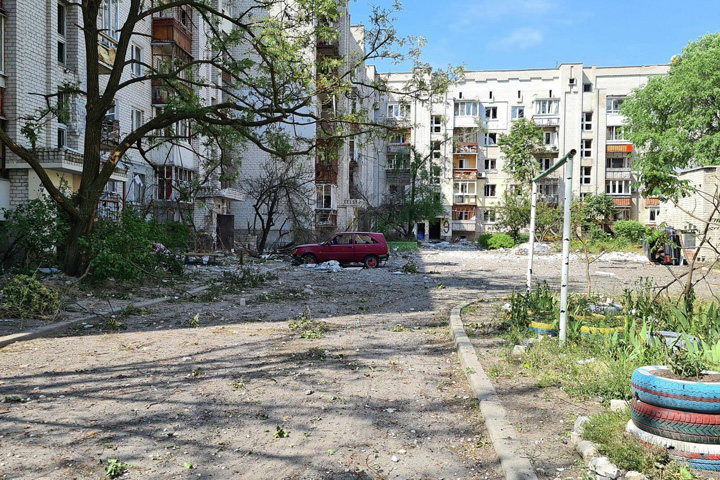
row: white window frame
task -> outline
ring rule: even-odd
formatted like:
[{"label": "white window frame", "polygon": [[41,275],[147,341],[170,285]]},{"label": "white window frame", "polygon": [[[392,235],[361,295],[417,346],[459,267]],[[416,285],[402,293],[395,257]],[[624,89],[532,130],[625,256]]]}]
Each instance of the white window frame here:
[{"label": "white window frame", "polygon": [[487,171],[493,170],[497,170],[497,159],[493,158],[485,158],[484,161],[484,169]]},{"label": "white window frame", "polygon": [[[628,155],[624,155],[621,157],[606,157],[606,169],[611,170],[625,169],[630,169],[632,164],[630,157]],[[622,166],[618,167],[612,165],[613,161],[618,159],[622,159]]]},{"label": "white window frame", "polygon": [[434,159],[440,159],[442,156],[442,142],[440,141],[432,141],[431,144],[432,152],[431,152],[433,160]]},{"label": "white window frame", "polygon": [[490,107],[486,107],[485,110],[485,119],[488,120],[497,120],[498,116],[498,107],[496,106],[492,106]]},{"label": "white window frame", "polygon": [[484,196],[488,198],[495,198],[497,195],[497,185],[495,184],[487,184],[487,182],[484,186]]},{"label": "white window frame", "polygon": [[[102,0],[98,13],[98,30],[101,30],[101,34],[114,40],[119,41],[119,0]],[[102,43],[108,43],[101,40]]]},{"label": "white window frame", "polygon": [[441,115],[432,115],[431,118],[431,133],[435,134],[438,133],[442,133],[442,130],[443,120]]},{"label": "white window frame", "polygon": [[585,131],[592,131],[593,116],[593,112],[583,112],[582,115],[582,130]]},{"label": "white window frame", "polygon": [[582,139],[581,142],[581,158],[592,158],[592,139]]},{"label": "white window frame", "polygon": [[484,135],[484,145],[487,146],[496,146],[497,144],[497,132],[489,132]]},{"label": "white window frame", "polygon": [[[57,20],[56,31],[58,35],[58,38],[56,46],[56,58],[59,63],[63,65],[67,65],[67,44],[66,40],[67,30],[67,5],[62,2],[58,2],[56,7],[57,15]],[[4,31],[3,36],[4,38]]]},{"label": "white window frame", "polygon": [[545,171],[552,167],[554,164],[554,159],[550,158],[541,158],[539,161],[541,171]]},{"label": "white window frame", "polygon": [[631,180],[606,180],[606,194],[613,196],[616,195],[631,195]]},{"label": "white window frame", "polygon": [[557,196],[559,192],[559,184],[556,182],[552,182],[548,183],[538,183],[538,194],[542,196]]},{"label": "white window frame", "polygon": [[[316,210],[336,210],[335,195],[335,185],[331,184],[316,184]],[[330,199],[329,206],[326,202],[328,195]]]},{"label": "white window frame", "polygon": [[559,115],[559,99],[540,99],[535,101],[535,115]]},{"label": "white window frame", "polygon": [[626,98],[622,97],[607,97],[606,102],[606,112],[615,114],[620,112],[620,106]]},{"label": "white window frame", "polygon": [[476,101],[457,101],[454,105],[454,116],[467,116],[476,117],[480,116],[480,103]]},{"label": "white window frame", "polygon": [[144,112],[145,111],[133,108],[131,111],[131,131],[135,131],[139,128],[144,124]]},{"label": "white window frame", "polygon": [[515,106],[511,107],[511,120],[518,120],[524,118],[525,118],[525,107],[523,106]]},{"label": "white window frame", "polygon": [[658,207],[650,207],[649,210],[648,215],[649,223],[657,224],[658,223],[658,219],[660,216],[660,208]]},{"label": "white window frame", "polygon": [[454,204],[473,205],[477,204],[477,181],[453,181],[453,200]]},{"label": "white window frame", "polygon": [[487,208],[483,210],[483,223],[486,224],[492,224],[496,223],[496,210],[491,208]]},{"label": "white window frame", "polygon": [[144,72],[144,49],[140,46],[133,43],[131,46],[131,58],[133,62],[131,66],[131,73],[137,77],[143,76]]},{"label": "white window frame", "polygon": [[400,103],[389,103],[387,106],[387,118],[403,118],[408,116],[410,112],[410,108],[409,105]]},{"label": "white window frame", "polygon": [[624,133],[625,132],[625,128],[621,126],[607,126],[607,141],[622,141],[626,140]]},{"label": "white window frame", "polygon": [[544,131],[543,134],[543,144],[547,147],[552,147],[557,148],[558,144],[558,133],[555,131]]},{"label": "white window frame", "polygon": [[591,184],[592,180],[592,166],[581,166],[581,172],[580,170],[581,179],[580,181],[581,185],[587,185]]},{"label": "white window frame", "polygon": [[57,148],[60,149],[67,147],[67,127],[62,124],[58,124],[57,133]]},{"label": "white window frame", "polygon": [[409,156],[405,153],[392,153],[388,154],[386,163],[387,169],[398,170],[405,170],[409,169]]}]

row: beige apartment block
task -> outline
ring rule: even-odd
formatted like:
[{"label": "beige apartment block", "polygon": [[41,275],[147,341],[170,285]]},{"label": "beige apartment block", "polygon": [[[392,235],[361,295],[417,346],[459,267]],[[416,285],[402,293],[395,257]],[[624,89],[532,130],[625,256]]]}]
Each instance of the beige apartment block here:
[{"label": "beige apartment block", "polygon": [[[657,200],[644,198],[633,189],[632,156],[635,147],[623,137],[623,119],[619,112],[619,105],[632,90],[643,86],[651,76],[667,74],[668,65],[617,67],[599,67],[573,63],[550,69],[522,70],[471,71],[442,98],[422,103],[399,97],[387,97],[382,107],[389,118],[396,115],[406,129],[407,144],[423,152],[432,152],[432,158],[441,168],[439,187],[445,207],[444,216],[429,220],[419,228],[433,238],[473,238],[482,233],[495,231],[497,212],[505,191],[514,184],[503,170],[504,160],[497,142],[500,135],[509,133],[514,121],[523,118],[532,119],[543,131],[545,150],[538,158],[543,169],[547,169],[572,149],[576,150],[573,175],[573,195],[581,198],[590,193],[606,193],[612,196],[618,209],[618,219],[633,219],[649,224],[658,223],[653,208],[657,206]],[[540,199],[552,203],[561,203],[564,198],[564,167],[539,184]],[[391,85],[400,86],[409,78],[407,73],[385,75]],[[391,147],[400,148],[390,143],[386,157],[389,166],[393,161]]]},{"label": "beige apartment block", "polygon": [[[685,258],[690,259],[694,253],[694,247],[699,246],[705,240],[703,246],[697,253],[697,260],[704,262],[714,262],[719,258],[716,249],[720,250],[720,214],[716,210],[717,206],[720,201],[720,166],[706,166],[683,171],[678,173],[678,180],[687,182],[695,191],[675,202],[671,201],[656,202],[653,206],[647,209],[653,213],[653,217],[656,222],[663,222],[680,232],[681,244]],[[710,225],[706,235],[703,234],[709,221]]]}]

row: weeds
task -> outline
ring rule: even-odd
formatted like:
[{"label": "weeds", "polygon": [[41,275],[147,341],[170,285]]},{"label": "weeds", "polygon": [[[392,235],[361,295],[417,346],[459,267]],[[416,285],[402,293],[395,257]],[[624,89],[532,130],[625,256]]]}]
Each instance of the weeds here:
[{"label": "weeds", "polygon": [[107,460],[108,464],[105,469],[105,472],[108,479],[114,479],[119,477],[124,474],[129,466],[129,464],[125,462],[122,462],[117,459],[112,458]]},{"label": "weeds", "polygon": [[4,314],[13,317],[18,317],[22,319],[57,315],[61,309],[61,305],[58,293],[46,287],[39,281],[35,277],[26,275],[17,275],[2,289],[3,301],[1,305]]},{"label": "weeds", "polygon": [[419,270],[417,265],[414,261],[410,261],[408,262],[402,266],[401,270],[403,273],[410,274],[417,274]]},{"label": "weeds", "polygon": [[625,427],[629,419],[629,413],[610,412],[592,416],[584,426],[584,439],[597,443],[600,453],[608,456],[610,460],[622,469],[639,471],[651,478],[660,478],[668,480],[691,480],[696,478],[687,467],[670,460],[665,449],[659,447],[651,448],[640,445],[635,439],[628,436],[625,431]]},{"label": "weeds", "polygon": [[313,319],[311,315],[309,307],[305,307],[304,313],[294,319],[289,321],[289,328],[293,331],[300,334],[300,338],[313,339],[322,338],[329,329],[327,323],[322,321]]}]

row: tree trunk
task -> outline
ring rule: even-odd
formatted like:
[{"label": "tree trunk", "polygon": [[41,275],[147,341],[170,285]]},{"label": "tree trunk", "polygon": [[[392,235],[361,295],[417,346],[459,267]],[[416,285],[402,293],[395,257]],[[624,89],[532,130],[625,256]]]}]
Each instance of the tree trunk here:
[{"label": "tree trunk", "polygon": [[82,220],[72,225],[65,249],[65,253],[63,269],[66,274],[72,276],[78,276],[85,272],[87,268],[89,260],[87,253],[83,251],[83,249],[80,244],[79,239],[89,234],[91,231],[93,223],[93,215],[82,215]]}]

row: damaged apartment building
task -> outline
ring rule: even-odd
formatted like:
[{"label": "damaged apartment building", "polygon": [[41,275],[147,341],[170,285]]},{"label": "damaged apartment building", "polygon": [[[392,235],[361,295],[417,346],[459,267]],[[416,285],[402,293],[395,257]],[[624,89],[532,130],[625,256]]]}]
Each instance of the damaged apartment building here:
[{"label": "damaged apartment building", "polygon": [[[85,45],[80,7],[60,1],[34,2],[23,0],[3,0],[2,11],[4,82],[2,112],[4,127],[12,139],[25,146],[30,144],[21,131],[25,119],[46,106],[44,95],[54,94],[64,84],[76,84],[83,90],[87,87]],[[215,235],[219,218],[230,215],[231,203],[241,198],[239,191],[231,185],[221,185],[216,175],[199,190],[188,196],[183,187],[202,174],[202,159],[215,155],[192,130],[191,121],[181,121],[165,132],[157,132],[143,141],[149,152],[143,157],[136,149],[129,150],[109,180],[98,206],[98,216],[112,216],[128,205],[144,209],[158,218],[176,220],[192,218],[195,228]],[[101,4],[98,19],[98,60],[100,87],[103,88],[112,69],[118,62],[134,60],[123,68],[122,83],[146,75],[146,65],[180,65],[210,54],[207,44],[208,24],[189,6],[168,8],[142,20],[136,25],[126,59],[116,58],[116,51],[121,29],[128,14],[129,2],[106,0]],[[36,146],[40,162],[54,183],[72,192],[79,187],[83,163],[85,98],[79,95],[68,98],[57,97],[67,111],[66,118],[51,117],[38,133]],[[101,156],[112,150],[122,138],[162,111],[171,94],[166,87],[148,79],[133,83],[119,91],[102,121]],[[3,148],[2,179],[0,183],[0,207],[13,208],[45,193],[36,173],[25,162]],[[221,96],[220,88],[194,86],[181,82],[181,88],[194,88],[202,101],[209,103]],[[199,74],[220,86],[223,81],[222,75],[203,65]],[[172,137],[172,141],[165,141],[165,135]]]},{"label": "damaged apartment building", "polygon": [[[253,234],[257,223],[256,212],[244,186],[256,181],[266,163],[277,160],[251,143],[236,149],[211,147],[193,131],[192,121],[181,121],[166,132],[157,132],[147,138],[148,153],[141,155],[136,148],[129,150],[109,181],[98,206],[99,216],[114,216],[125,206],[139,207],[160,219],[191,221],[196,231],[209,233],[219,246],[232,247],[234,232]],[[30,146],[22,131],[24,120],[46,106],[44,95],[55,93],[62,84],[73,83],[83,89],[87,86],[85,48],[80,7],[61,1],[32,2],[25,0],[0,0],[0,25],[1,33],[0,122],[11,138],[24,146]],[[385,188],[384,163],[372,139],[359,133],[340,142],[325,142],[327,126],[322,122],[294,129],[291,133],[318,140],[317,156],[314,152],[299,161],[306,163],[309,174],[305,197],[306,215],[293,219],[286,211],[276,221],[270,236],[276,242],[283,240],[299,220],[304,227],[323,235],[327,230],[362,227],[359,212],[369,203],[378,203]],[[122,82],[145,76],[148,66],[179,65],[213,55],[207,38],[211,26],[191,6],[177,6],[160,11],[136,24],[126,60],[115,57],[120,31],[128,14],[129,1],[103,0],[99,14],[98,56],[101,89],[117,62],[130,62],[123,67]],[[62,99],[68,112],[67,119],[50,118],[39,131],[36,146],[39,159],[54,183],[74,192],[79,187],[83,164],[85,100],[81,95]],[[111,151],[123,137],[162,111],[173,92],[155,80],[136,81],[119,92],[103,121],[101,155]],[[364,28],[350,25],[347,0],[340,0],[341,15],[332,25],[339,34],[333,41],[320,41],[308,53],[308,65],[325,56],[344,59],[337,75],[351,71],[358,83],[372,85],[376,70],[356,63],[364,51]],[[0,208],[12,208],[45,194],[37,173],[7,149],[3,149],[0,176]],[[203,86],[181,81],[181,88],[192,88],[206,105],[224,101],[232,79],[228,73],[204,63],[196,74],[207,81]],[[350,94],[316,100],[320,117],[360,108],[371,111],[378,101],[373,90],[359,87]],[[222,180],[216,171],[211,175],[202,169],[208,159],[241,166],[235,178]],[[213,6],[231,17],[249,5],[251,0],[216,0]],[[185,187],[201,179],[203,185],[189,194]],[[281,2],[269,8],[266,14],[287,7]],[[222,21],[219,28],[229,31],[231,23]],[[173,137],[170,142],[164,138],[165,133]]]},{"label": "damaged apartment building", "polygon": [[[637,220],[648,225],[660,224],[660,205],[657,198],[646,197],[633,188],[632,157],[635,148],[623,135],[623,118],[618,111],[622,101],[634,89],[643,86],[651,76],[667,74],[669,65],[614,67],[586,66],[580,63],[569,63],[550,69],[486,71],[469,71],[461,81],[450,88],[442,101],[421,103],[398,96],[384,98],[383,114],[399,123],[398,134],[391,139],[385,152],[388,177],[397,174],[392,162],[397,152],[414,147],[424,155],[429,155],[439,171],[438,187],[445,210],[443,215],[417,225],[417,231],[432,239],[449,238],[474,238],[483,233],[495,231],[497,212],[506,189],[512,188],[513,181],[503,170],[504,159],[497,144],[499,134],[508,134],[514,122],[522,118],[530,119],[543,130],[544,149],[536,155],[543,171],[572,149],[577,151],[573,174],[573,195],[582,198],[588,194],[606,193],[612,197],[618,212],[617,219]],[[538,187],[540,200],[555,204],[562,203],[564,196],[564,166],[541,182]],[[408,80],[409,74],[396,73],[386,75],[389,84],[399,87]]]}]

